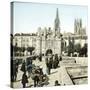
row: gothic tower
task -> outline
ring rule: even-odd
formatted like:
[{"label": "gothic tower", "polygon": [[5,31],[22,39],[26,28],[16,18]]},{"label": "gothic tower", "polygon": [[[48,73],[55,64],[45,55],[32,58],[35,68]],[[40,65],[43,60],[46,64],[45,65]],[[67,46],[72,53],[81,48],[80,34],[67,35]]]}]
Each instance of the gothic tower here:
[{"label": "gothic tower", "polygon": [[58,34],[60,34],[60,25],[59,27],[60,23],[58,10],[58,7],[56,11],[56,16],[54,24],[55,24],[54,29],[55,27],[55,32],[56,36]]},{"label": "gothic tower", "polygon": [[76,34],[80,35],[82,31],[82,19],[75,19],[74,24],[74,34]]}]

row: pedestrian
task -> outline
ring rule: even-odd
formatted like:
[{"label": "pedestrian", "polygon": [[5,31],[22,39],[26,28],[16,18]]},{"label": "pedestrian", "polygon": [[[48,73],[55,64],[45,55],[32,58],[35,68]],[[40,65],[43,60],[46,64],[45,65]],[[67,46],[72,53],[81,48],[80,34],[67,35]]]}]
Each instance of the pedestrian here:
[{"label": "pedestrian", "polygon": [[40,71],[39,70],[35,70],[35,72],[33,76],[35,77],[33,77],[34,83],[34,87],[38,86],[39,80]]},{"label": "pedestrian", "polygon": [[17,77],[18,70],[18,66],[16,62],[12,62],[14,63],[13,66],[13,81],[16,81]]},{"label": "pedestrian", "polygon": [[22,84],[24,89],[26,87],[26,83],[28,83],[28,78],[26,74],[26,72],[24,72],[24,74],[22,76]]},{"label": "pedestrian", "polygon": [[39,76],[39,86],[42,87],[45,85],[48,85],[49,84],[48,80],[49,80],[48,76],[45,74],[43,74]]},{"label": "pedestrian", "polygon": [[47,69],[47,73],[50,74],[52,66],[53,59],[52,50],[50,49],[49,48],[46,52],[46,60],[45,58]]},{"label": "pedestrian", "polygon": [[50,74],[52,66],[52,62],[53,58],[52,59],[52,54],[48,54],[46,60],[47,72],[49,74]]},{"label": "pedestrian", "polygon": [[56,67],[56,62],[55,55],[53,55],[53,65],[52,63],[54,70]]},{"label": "pedestrian", "polygon": [[48,58],[48,63],[49,75],[51,73],[52,63],[52,58]]},{"label": "pedestrian", "polygon": [[60,86],[60,83],[59,85],[58,80],[55,81],[55,86]]},{"label": "pedestrian", "polygon": [[62,61],[62,56],[60,56],[60,61]]},{"label": "pedestrian", "polygon": [[27,69],[29,77],[30,77],[30,75],[32,72],[32,59],[30,58],[29,57],[27,65]]},{"label": "pedestrian", "polygon": [[55,68],[57,68],[59,63],[58,57],[58,54],[55,54],[55,61],[56,61],[55,65],[56,63]]},{"label": "pedestrian", "polygon": [[24,72],[26,71],[26,69],[25,60],[22,64],[21,69],[20,70]]},{"label": "pedestrian", "polygon": [[42,55],[40,53],[39,58],[40,63],[42,60]]}]

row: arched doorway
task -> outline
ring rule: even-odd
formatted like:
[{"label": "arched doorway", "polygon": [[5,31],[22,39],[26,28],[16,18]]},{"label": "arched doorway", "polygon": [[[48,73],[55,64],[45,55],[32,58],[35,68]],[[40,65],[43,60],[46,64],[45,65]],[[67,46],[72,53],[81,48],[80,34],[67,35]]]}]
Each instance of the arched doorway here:
[{"label": "arched doorway", "polygon": [[47,49],[45,54],[47,57],[47,54],[53,54],[53,53],[52,49]]}]

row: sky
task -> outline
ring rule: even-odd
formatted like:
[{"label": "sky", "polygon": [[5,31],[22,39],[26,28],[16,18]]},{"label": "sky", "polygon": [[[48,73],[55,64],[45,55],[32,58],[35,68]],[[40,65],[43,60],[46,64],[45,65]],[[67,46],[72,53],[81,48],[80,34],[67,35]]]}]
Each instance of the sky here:
[{"label": "sky", "polygon": [[74,22],[75,18],[81,18],[82,20],[83,27],[86,27],[87,30],[87,6],[68,5],[52,4],[46,4],[34,3],[30,3],[14,2],[13,15],[13,29],[14,33],[29,33],[36,32],[39,26],[40,27],[43,29],[46,27],[46,28],[51,27],[53,31],[54,26],[54,22],[56,15],[56,10],[58,7],[59,14],[60,24],[61,32],[74,32]]}]

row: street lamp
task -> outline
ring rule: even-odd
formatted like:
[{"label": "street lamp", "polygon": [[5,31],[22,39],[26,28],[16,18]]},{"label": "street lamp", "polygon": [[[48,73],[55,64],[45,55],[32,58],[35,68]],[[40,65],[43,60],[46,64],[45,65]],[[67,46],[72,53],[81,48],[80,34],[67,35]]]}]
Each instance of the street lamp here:
[{"label": "street lamp", "polygon": [[40,61],[42,61],[42,35],[40,35]]}]

